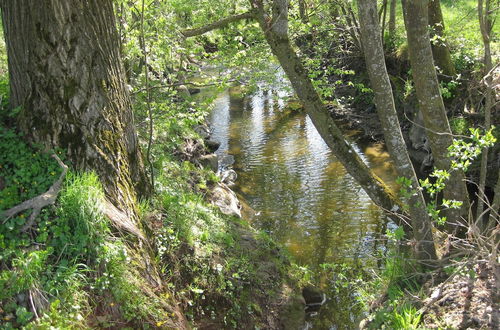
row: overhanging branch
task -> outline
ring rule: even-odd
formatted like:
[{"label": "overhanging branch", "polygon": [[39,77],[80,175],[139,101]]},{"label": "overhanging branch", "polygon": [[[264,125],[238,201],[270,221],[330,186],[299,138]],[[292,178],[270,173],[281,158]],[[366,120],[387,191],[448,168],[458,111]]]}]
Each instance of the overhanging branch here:
[{"label": "overhanging branch", "polygon": [[222,28],[232,23],[245,19],[255,19],[255,11],[251,10],[244,13],[235,15],[229,16],[217,21],[201,27],[192,29],[188,29],[181,32],[184,37],[187,38],[201,35],[210,31],[217,29]]}]

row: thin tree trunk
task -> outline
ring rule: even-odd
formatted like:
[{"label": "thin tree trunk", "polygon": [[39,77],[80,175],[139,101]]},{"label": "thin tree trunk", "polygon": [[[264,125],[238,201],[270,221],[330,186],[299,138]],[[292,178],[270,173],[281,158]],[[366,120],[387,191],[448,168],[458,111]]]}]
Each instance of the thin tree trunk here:
[{"label": "thin tree trunk", "polygon": [[452,76],[456,74],[455,68],[451,59],[449,48],[444,40],[444,23],[440,4],[440,0],[429,0],[429,8],[428,12],[429,18],[429,23],[432,32],[431,37],[434,35],[437,36],[437,40],[431,43],[433,56],[436,65],[441,69],[443,74],[450,76]]},{"label": "thin tree trunk", "polygon": [[[385,30],[386,22],[387,10],[387,6],[388,0],[383,0],[382,7],[383,13],[382,11],[381,29],[381,35],[383,41],[384,39]],[[360,21],[360,25],[362,24]]]},{"label": "thin tree trunk", "polygon": [[150,189],[144,170],[135,131],[130,99],[125,86],[125,79],[119,49],[119,42],[111,0],[68,1],[64,0],[40,0],[35,4],[31,0],[0,1],[7,47],[12,96],[11,105],[23,107],[19,119],[20,128],[31,141],[41,143],[51,148],[58,147],[65,148],[68,157],[74,167],[80,170],[94,170],[99,176],[109,199],[119,208],[134,215],[136,192],[147,193]]},{"label": "thin tree trunk", "polygon": [[298,0],[299,8],[299,14],[300,18],[303,23],[307,23],[308,21],[307,13],[306,9],[307,7],[306,0]]},{"label": "thin tree trunk", "polygon": [[415,251],[418,260],[424,266],[437,259],[432,232],[432,224],[426,210],[426,204],[422,192],[419,188],[418,180],[411,162],[401,130],[396,110],[391,86],[385,63],[382,41],[376,13],[377,4],[375,0],[358,0],[359,19],[365,59],[372,87],[375,94],[375,102],[379,118],[381,122],[387,147],[399,175],[411,180],[411,187],[412,193],[408,201],[409,211],[414,237],[416,241]]},{"label": "thin tree trunk", "polygon": [[394,211],[400,210],[399,203],[385,185],[363,162],[352,147],[346,141],[340,130],[331,118],[308,76],[307,72],[290,43],[288,36],[288,0],[275,0],[272,5],[272,16],[266,12],[261,1],[257,0],[250,0],[252,7],[257,13],[256,17],[274,54],[279,61],[307,113],[321,136],[337,158],[377,205],[387,210]]},{"label": "thin tree trunk", "polygon": [[390,0],[389,22],[388,26],[389,36],[391,39],[395,37],[396,25],[396,8],[397,0]]},{"label": "thin tree trunk", "polygon": [[[492,79],[491,71],[493,67],[491,54],[490,39],[490,34],[492,25],[489,12],[490,6],[490,0],[478,0],[478,15],[480,27],[484,48],[484,68],[485,102],[484,112],[485,114],[485,130],[489,130],[491,127],[491,110],[493,102]],[[477,215],[479,224],[483,225],[481,214],[483,213],[484,207],[483,199],[486,198],[485,191],[487,170],[488,156],[489,148],[485,147],[482,151],[478,198]],[[486,224],[489,222],[485,219]]]},{"label": "thin tree trunk", "polygon": [[[435,167],[440,170],[450,170],[451,160],[448,156],[448,148],[453,142],[453,138],[440,92],[429,39],[427,19],[427,1],[415,0],[403,0],[404,17],[407,35],[411,67],[419,106],[423,116],[425,126],[435,163]],[[446,183],[444,198],[451,200],[464,201],[462,206],[459,210],[451,209],[446,211],[449,229],[455,231],[459,229],[455,227],[457,223],[465,224],[461,216],[467,217],[469,206],[469,202],[465,180],[465,174],[457,169]]]},{"label": "thin tree trunk", "polygon": [[[491,209],[490,222],[490,228],[495,228],[495,227],[500,225],[500,169],[498,172],[498,177],[496,185],[494,191],[494,197]],[[500,236],[500,232],[499,234],[496,236]]]}]

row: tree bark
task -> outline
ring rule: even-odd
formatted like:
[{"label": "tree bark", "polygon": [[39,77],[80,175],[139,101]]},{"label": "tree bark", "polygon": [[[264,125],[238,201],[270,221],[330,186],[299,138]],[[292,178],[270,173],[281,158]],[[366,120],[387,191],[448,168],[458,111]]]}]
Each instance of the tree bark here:
[{"label": "tree bark", "polygon": [[429,18],[429,23],[432,32],[431,36],[437,36],[437,40],[431,43],[432,50],[433,56],[435,63],[442,71],[442,73],[448,76],[452,76],[456,74],[455,68],[451,59],[451,55],[448,47],[445,41],[444,36],[444,22],[443,18],[440,4],[440,0],[429,0],[429,8],[428,12]]},{"label": "tree bark", "polygon": [[[498,172],[498,176],[496,185],[494,191],[494,197],[491,209],[490,220],[490,228],[494,228],[500,226],[500,169]],[[497,237],[500,236],[500,230],[497,234]]]},{"label": "tree bark", "polygon": [[[450,170],[451,160],[448,156],[448,148],[453,142],[453,138],[440,92],[429,39],[427,17],[427,1],[415,0],[403,0],[403,10],[408,42],[410,61],[419,107],[422,113],[436,168],[440,170]],[[450,230],[457,231],[457,223],[466,224],[460,216],[467,216],[470,205],[463,171],[457,170],[446,183],[444,198],[451,200],[464,201],[460,210],[452,209],[447,210],[447,217]]]},{"label": "tree bark", "polygon": [[365,59],[370,79],[371,85],[375,95],[374,100],[377,108],[378,116],[382,125],[386,144],[397,171],[399,175],[411,180],[411,195],[408,200],[409,212],[413,229],[413,235],[416,241],[415,252],[418,261],[424,266],[429,265],[437,259],[432,232],[432,224],[426,210],[426,204],[422,192],[419,188],[418,180],[410,159],[402,133],[396,110],[391,86],[386,67],[382,41],[377,16],[377,0],[358,0],[359,19]]},{"label": "tree bark", "polygon": [[389,22],[388,26],[389,36],[391,39],[395,37],[396,25],[396,8],[397,0],[390,0]]},{"label": "tree bark", "polygon": [[354,150],[346,141],[340,130],[330,116],[309,78],[306,70],[290,43],[288,36],[288,0],[275,0],[272,4],[272,15],[268,15],[261,0],[250,0],[252,7],[257,13],[256,17],[263,31],[273,53],[277,58],[291,83],[298,97],[322,138],[349,173],[362,187],[377,205],[388,211],[400,211],[399,203],[383,182],[366,166]]},{"label": "tree bark", "polygon": [[136,192],[147,193],[150,188],[146,178],[135,131],[130,99],[125,86],[125,77],[119,51],[119,42],[111,0],[83,0],[77,1],[55,0],[40,0],[35,3],[29,0],[0,1],[8,54],[8,59],[11,88],[11,105],[23,107],[19,117],[19,126],[29,140],[43,144],[50,148],[59,147],[64,148],[73,166],[79,170],[93,170],[99,175],[108,198],[119,208],[133,216],[135,207]]},{"label": "tree bark", "polygon": [[[382,6],[381,11],[382,9],[381,29],[381,35],[383,41],[384,39],[384,37],[386,24],[387,8],[388,0],[383,0]],[[361,26],[361,21],[360,24]]]},{"label": "tree bark", "polygon": [[[490,0],[478,0],[478,15],[484,50],[484,70],[483,68],[485,90],[484,88],[485,104],[484,108],[485,120],[485,130],[489,130],[491,127],[491,110],[493,106],[492,76],[491,71],[493,67],[492,61],[490,41],[490,35],[492,27],[490,12]],[[488,157],[489,148],[485,147],[482,151],[479,186],[477,211],[476,212],[479,223],[482,224],[482,215],[484,208],[483,199],[487,198],[485,194],[486,181]],[[486,223],[488,222],[486,218]]]},{"label": "tree bark", "polygon": [[300,0],[298,1],[299,11],[299,15],[301,20],[304,24],[308,22],[307,12],[306,9],[307,7],[306,0]]}]

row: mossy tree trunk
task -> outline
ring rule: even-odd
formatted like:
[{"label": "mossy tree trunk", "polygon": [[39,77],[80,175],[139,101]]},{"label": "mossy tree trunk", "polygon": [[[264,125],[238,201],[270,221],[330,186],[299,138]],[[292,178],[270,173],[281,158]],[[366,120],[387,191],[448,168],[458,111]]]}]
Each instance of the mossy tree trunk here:
[{"label": "mossy tree trunk", "polygon": [[374,94],[374,100],[377,108],[378,116],[382,125],[386,144],[393,160],[399,175],[412,181],[410,190],[414,191],[408,199],[409,212],[413,229],[413,235],[416,241],[415,253],[418,260],[423,266],[430,265],[437,259],[432,232],[432,223],[427,213],[425,200],[419,187],[418,180],[410,159],[402,133],[396,110],[389,78],[386,67],[382,41],[377,15],[377,0],[358,0],[359,19],[365,60]]},{"label": "mossy tree trunk", "polygon": [[[424,123],[434,159],[435,167],[440,170],[450,171],[451,160],[448,156],[448,148],[453,142],[453,138],[440,92],[429,39],[427,14],[428,10],[427,1],[417,0],[403,0],[403,10],[408,42],[410,61],[419,107],[423,115]],[[457,223],[465,224],[462,218],[467,216],[470,205],[463,171],[458,170],[453,172],[445,187],[444,198],[451,200],[463,201],[463,205],[459,210],[453,209],[447,210],[448,224],[453,227],[453,231],[457,231]]]},{"label": "mossy tree trunk", "polygon": [[136,196],[136,192],[147,193],[149,189],[139,149],[130,101],[125,84],[125,77],[119,50],[119,40],[116,28],[112,0],[40,0],[35,2],[28,0],[2,0],[0,4],[7,47],[11,90],[11,105],[22,108],[19,119],[20,128],[29,140],[43,144],[50,148],[57,147],[65,148],[72,165],[79,170],[93,170],[99,175],[108,197],[113,204],[129,215],[133,215]]},{"label": "mossy tree trunk", "polygon": [[445,29],[443,17],[440,4],[440,0],[429,0],[429,8],[428,12],[429,18],[429,23],[432,32],[431,37],[435,35],[435,39],[431,44],[433,56],[436,65],[441,69],[442,73],[448,76],[452,76],[455,75],[455,68],[451,59],[451,55],[445,39],[444,32]]},{"label": "mossy tree trunk", "polygon": [[305,110],[311,119],[318,132],[337,158],[344,166],[350,175],[358,182],[377,205],[387,210],[399,210],[398,202],[385,185],[363,162],[352,147],[345,139],[340,130],[333,121],[313,85],[303,64],[290,43],[288,36],[288,0],[273,0],[271,8],[271,15],[267,12],[262,1],[256,0],[250,0],[252,10],[256,12],[256,18],[262,29],[273,53],[280,63]]}]

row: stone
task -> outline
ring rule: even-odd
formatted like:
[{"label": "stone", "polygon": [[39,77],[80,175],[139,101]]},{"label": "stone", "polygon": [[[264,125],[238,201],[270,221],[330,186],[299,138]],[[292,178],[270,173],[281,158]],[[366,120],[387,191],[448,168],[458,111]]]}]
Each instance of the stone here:
[{"label": "stone", "polygon": [[239,201],[235,193],[224,184],[220,182],[212,191],[211,202],[218,207],[223,214],[230,215],[234,215],[241,218],[241,206]]},{"label": "stone", "polygon": [[209,138],[211,134],[209,127],[205,124],[200,124],[202,125],[197,125],[193,127],[194,131],[198,134],[204,139],[209,139]]},{"label": "stone", "polygon": [[304,298],[306,305],[306,312],[314,312],[318,311],[321,306],[326,302],[326,295],[319,289],[318,288],[311,285],[308,285],[302,289],[302,295]]},{"label": "stone", "polygon": [[199,88],[188,88],[188,90],[191,96],[192,95],[197,94],[201,92],[201,89]]},{"label": "stone", "polygon": [[220,163],[221,167],[222,168],[226,168],[234,164],[235,160],[234,156],[232,155],[224,155],[221,159]]},{"label": "stone", "polygon": [[235,182],[237,178],[237,174],[234,170],[230,169],[222,172],[220,176],[222,182],[229,185],[234,183]]},{"label": "stone", "polygon": [[215,154],[214,153],[210,154],[204,155],[199,158],[199,162],[203,167],[208,168],[209,168],[215,172],[217,172],[219,167],[218,156]]},{"label": "stone", "polygon": [[186,99],[190,97],[191,95],[190,91],[189,90],[185,85],[178,85],[176,89],[178,94],[182,99]]},{"label": "stone", "polygon": [[214,152],[219,148],[221,144],[217,141],[216,141],[209,139],[207,140],[205,140],[205,145],[210,152]]}]

